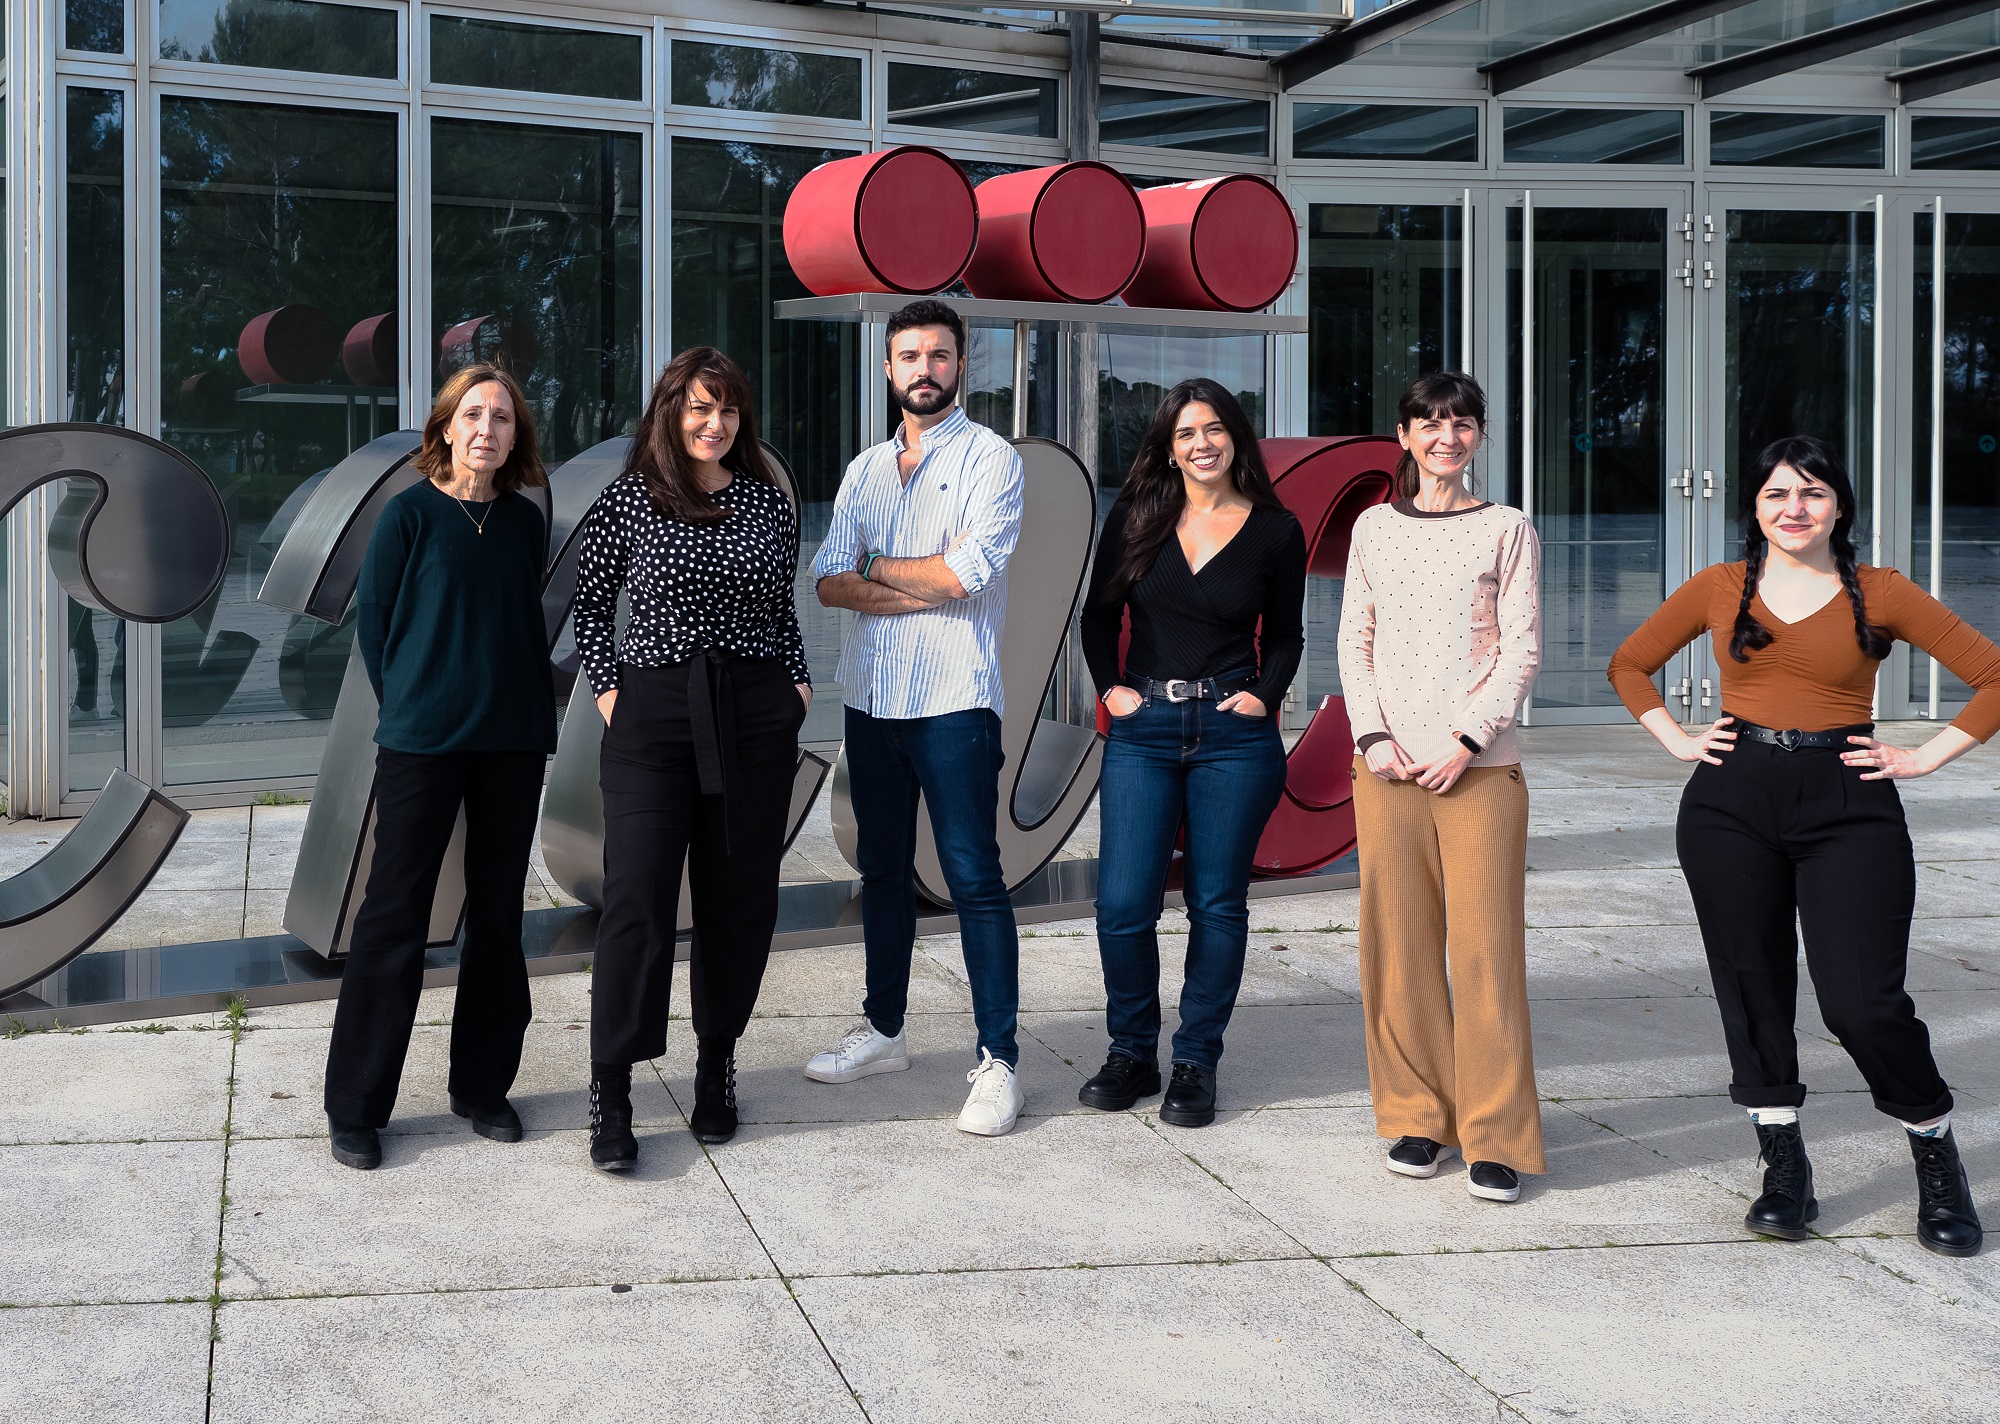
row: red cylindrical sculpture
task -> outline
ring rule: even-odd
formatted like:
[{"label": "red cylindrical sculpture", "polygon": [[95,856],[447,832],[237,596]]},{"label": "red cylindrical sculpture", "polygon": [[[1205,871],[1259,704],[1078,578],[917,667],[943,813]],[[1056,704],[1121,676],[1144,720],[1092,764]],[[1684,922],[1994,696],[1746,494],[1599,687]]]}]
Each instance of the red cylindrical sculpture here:
[{"label": "red cylindrical sculpture", "polygon": [[1130,181],[1110,166],[1089,160],[992,177],[975,189],[979,222],[977,246],[964,277],[971,294],[981,298],[1102,303],[1122,292],[1138,270],[1146,242],[1145,215]]},{"label": "red cylindrical sculpture", "polygon": [[978,231],[978,212],[971,183],[955,162],[935,149],[911,145],[829,162],[809,172],[792,191],[784,216],[785,253],[797,278],[816,296],[876,290],[916,295],[937,292],[956,280],[972,256]]},{"label": "red cylindrical sculpture", "polygon": [[528,379],[539,357],[539,343],[532,328],[503,313],[470,318],[448,329],[440,339],[438,370],[442,378],[469,364],[483,362],[502,367],[522,383]]},{"label": "red cylindrical sculpture", "polygon": [[341,352],[342,365],[351,384],[364,387],[382,387],[393,383],[397,368],[397,318],[393,311],[361,320],[347,334]]},{"label": "red cylindrical sculpture", "polygon": [[1247,311],[1262,309],[1276,299],[1291,281],[1298,257],[1299,236],[1292,209],[1282,193],[1267,180],[1247,175],[1228,176],[1141,190],[1138,195],[1146,216],[1146,246],[1141,268],[1123,295],[1131,306]]},{"label": "red cylindrical sculpture", "polygon": [[256,316],[241,330],[237,358],[248,379],[255,384],[313,384],[326,378],[340,347],[340,336],[326,313],[313,305],[289,304]]}]

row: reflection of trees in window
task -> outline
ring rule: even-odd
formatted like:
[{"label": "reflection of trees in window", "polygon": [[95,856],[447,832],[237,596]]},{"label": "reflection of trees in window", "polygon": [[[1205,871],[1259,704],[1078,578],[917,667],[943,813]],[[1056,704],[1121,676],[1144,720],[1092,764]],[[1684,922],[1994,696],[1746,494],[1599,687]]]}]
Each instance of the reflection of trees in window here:
[{"label": "reflection of trees in window", "polygon": [[830,322],[772,320],[772,302],[809,295],[785,260],[782,237],[784,205],[793,187],[812,167],[848,155],[842,151],[676,138],[673,144],[672,312],[674,349],[705,343],[719,347],[743,365],[757,389],[762,433],[791,462],[807,501],[831,501],[846,461],[857,451],[855,328]]},{"label": "reflection of trees in window", "polygon": [[1056,79],[892,63],[888,67],[887,120],[893,124],[978,131],[1049,138],[1057,136]]},{"label": "reflection of trees in window", "polygon": [[394,11],[324,3],[320,0],[159,0],[160,55],[164,59],[383,78],[396,77],[397,20]]},{"label": "reflection of trees in window", "polygon": [[845,119],[861,119],[861,64],[858,58],[677,40],[672,45],[671,101],[679,105]]},{"label": "reflection of trees in window", "polygon": [[123,52],[125,23],[124,0],[66,0],[63,45],[69,50],[96,53],[118,54]]},{"label": "reflection of trees in window", "polygon": [[116,91],[71,87],[66,100],[66,220],[67,224],[66,375],[69,420],[123,423],[125,350],[124,97]]},{"label": "reflection of trees in window", "polygon": [[492,317],[497,334],[520,328],[514,338],[471,350],[512,359],[534,407],[546,457],[560,459],[633,427],[641,399],[641,143],[635,134],[439,119],[432,126],[433,340],[468,321]]},{"label": "reflection of trees in window", "polygon": [[430,63],[432,82],[635,100],[644,98],[644,48],[640,36],[452,16],[432,15]]}]

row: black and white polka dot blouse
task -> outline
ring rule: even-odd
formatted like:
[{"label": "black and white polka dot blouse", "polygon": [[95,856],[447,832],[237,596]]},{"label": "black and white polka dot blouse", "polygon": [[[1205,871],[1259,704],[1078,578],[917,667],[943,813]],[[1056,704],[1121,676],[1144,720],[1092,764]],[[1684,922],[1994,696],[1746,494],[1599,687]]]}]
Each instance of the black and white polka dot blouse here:
[{"label": "black and white polka dot blouse", "polygon": [[[794,683],[811,683],[793,597],[801,533],[791,503],[776,487],[741,475],[713,496],[732,513],[720,522],[697,525],[661,516],[648,499],[641,476],[633,472],[611,483],[593,505],[581,547],[574,615],[576,644],[595,695],[620,686],[619,663],[664,667],[716,648],[743,656],[782,658]],[[631,614],[621,641],[614,627],[619,591],[628,593]]]}]

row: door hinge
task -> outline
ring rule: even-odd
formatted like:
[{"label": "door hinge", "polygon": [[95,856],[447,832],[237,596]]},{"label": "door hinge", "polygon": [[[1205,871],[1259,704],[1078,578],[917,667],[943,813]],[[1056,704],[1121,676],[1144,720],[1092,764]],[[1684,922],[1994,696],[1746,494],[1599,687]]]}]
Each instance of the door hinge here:
[{"label": "door hinge", "polygon": [[1692,214],[1684,214],[1681,229],[1684,240],[1693,242],[1694,227]]},{"label": "door hinge", "polygon": [[1701,690],[1700,705],[1705,709],[1712,705],[1712,684],[1710,679],[1704,677],[1700,682]]},{"label": "door hinge", "polygon": [[1713,242],[1715,234],[1714,220],[1711,214],[1703,217],[1703,227],[1704,231],[1703,242]]},{"label": "door hinge", "polygon": [[1683,676],[1674,687],[1671,694],[1686,707],[1690,707],[1692,703],[1692,693],[1690,677]]},{"label": "door hinge", "polygon": [[1682,264],[1680,275],[1685,287],[1692,289],[1694,282],[1694,264],[1692,259],[1686,259]]},{"label": "door hinge", "polygon": [[1702,265],[1703,275],[1703,289],[1711,289],[1714,284],[1714,265],[1712,261],[1704,261]]},{"label": "door hinge", "polygon": [[1692,499],[1693,485],[1693,471],[1684,467],[1679,476],[1670,480],[1671,487],[1680,490],[1686,498]]},{"label": "door hinge", "polygon": [[1705,469],[1702,473],[1702,492],[1703,498],[1713,498],[1715,491],[1715,479],[1713,471]]}]

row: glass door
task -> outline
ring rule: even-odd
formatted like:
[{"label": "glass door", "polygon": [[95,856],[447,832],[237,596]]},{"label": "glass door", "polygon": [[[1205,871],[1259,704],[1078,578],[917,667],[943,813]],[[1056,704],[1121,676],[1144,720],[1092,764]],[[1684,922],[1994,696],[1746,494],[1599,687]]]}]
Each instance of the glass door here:
[{"label": "glass door", "polygon": [[1605,675],[1610,655],[1685,575],[1687,521],[1668,518],[1672,482],[1686,464],[1689,310],[1685,269],[1687,189],[1633,192],[1634,206],[1606,206],[1602,193],[1531,190],[1508,212],[1508,331],[1514,334],[1509,370],[1509,490],[1535,521],[1542,545],[1542,667],[1533,693],[1529,720],[1538,723],[1607,721],[1624,717]]},{"label": "glass door", "polygon": [[[1873,192],[1710,188],[1698,223],[1706,373],[1697,441],[1701,457],[1689,486],[1696,543],[1693,568],[1742,558],[1741,485],[1765,444],[1791,434],[1813,434],[1831,443],[1843,456],[1860,505],[1853,537],[1864,561],[1880,562],[1874,543],[1882,476],[1877,395],[1881,357],[1876,301],[1882,202]],[[1708,721],[1721,713],[1711,644],[1696,643],[1692,685],[1675,710],[1688,722]]]}]

